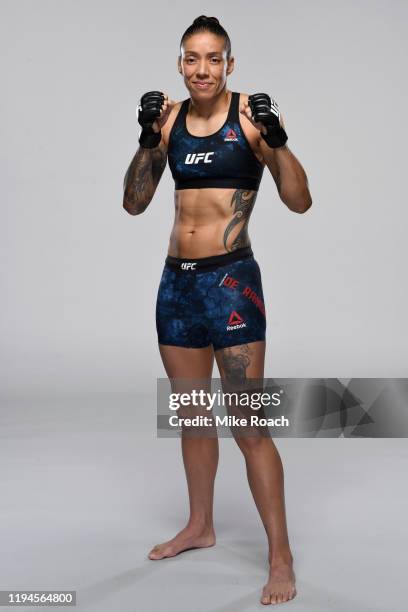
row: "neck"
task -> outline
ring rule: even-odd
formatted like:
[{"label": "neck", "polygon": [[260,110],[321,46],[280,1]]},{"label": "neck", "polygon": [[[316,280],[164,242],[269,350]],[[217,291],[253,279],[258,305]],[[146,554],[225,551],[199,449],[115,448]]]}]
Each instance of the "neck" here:
[{"label": "neck", "polygon": [[189,106],[189,114],[194,116],[201,117],[206,119],[219,112],[222,112],[228,109],[232,93],[228,91],[226,86],[226,84],[222,90],[210,99],[202,99],[191,96]]}]

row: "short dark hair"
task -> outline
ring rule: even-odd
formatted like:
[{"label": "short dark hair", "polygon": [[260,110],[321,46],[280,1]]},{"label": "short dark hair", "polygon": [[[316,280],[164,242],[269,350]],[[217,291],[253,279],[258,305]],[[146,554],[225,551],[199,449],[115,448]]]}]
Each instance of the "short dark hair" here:
[{"label": "short dark hair", "polygon": [[224,38],[224,44],[227,54],[227,59],[229,59],[231,55],[231,44],[230,39],[225,29],[221,25],[219,21],[216,17],[209,17],[202,15],[197,17],[184,33],[181,39],[180,48],[184,44],[185,40],[194,34],[201,32],[208,31],[220,37]]}]

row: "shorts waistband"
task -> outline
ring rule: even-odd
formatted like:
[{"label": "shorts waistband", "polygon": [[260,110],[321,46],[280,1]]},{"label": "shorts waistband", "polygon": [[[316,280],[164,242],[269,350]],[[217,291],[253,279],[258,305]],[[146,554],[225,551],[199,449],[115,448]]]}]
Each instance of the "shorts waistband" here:
[{"label": "shorts waistband", "polygon": [[167,255],[165,264],[172,269],[183,272],[199,272],[213,270],[233,262],[253,257],[253,252],[251,247],[244,247],[235,251],[219,255],[204,258],[192,259],[178,258]]}]

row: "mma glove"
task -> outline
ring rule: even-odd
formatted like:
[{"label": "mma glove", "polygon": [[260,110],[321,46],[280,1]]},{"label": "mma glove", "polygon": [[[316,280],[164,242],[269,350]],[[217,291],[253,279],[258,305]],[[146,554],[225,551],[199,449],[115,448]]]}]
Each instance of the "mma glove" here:
[{"label": "mma glove", "polygon": [[156,91],[151,91],[146,93],[141,97],[140,102],[137,108],[137,115],[138,121],[142,128],[139,139],[140,146],[148,149],[157,147],[161,140],[161,129],[158,133],[153,130],[152,124],[161,114],[161,108],[164,102],[164,96],[162,92]]},{"label": "mma glove", "polygon": [[259,93],[248,96],[248,101],[251,111],[253,120],[262,124],[266,128],[267,132],[265,135],[261,130],[261,135],[269,147],[276,148],[284,146],[288,138],[284,129],[280,124],[280,114],[278,106],[275,100],[271,99],[269,95],[264,93]]}]

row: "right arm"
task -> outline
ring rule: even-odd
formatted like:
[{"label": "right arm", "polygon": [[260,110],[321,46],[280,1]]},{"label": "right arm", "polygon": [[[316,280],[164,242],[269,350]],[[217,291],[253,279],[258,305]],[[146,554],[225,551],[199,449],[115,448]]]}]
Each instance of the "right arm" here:
[{"label": "right arm", "polygon": [[139,140],[140,145],[125,175],[124,184],[123,207],[130,215],[137,215],[143,212],[151,201],[164,170],[167,162],[167,143],[161,131],[164,126],[175,103],[160,91],[151,91],[143,94],[138,107],[138,122],[143,128]]},{"label": "right arm", "polygon": [[130,215],[137,215],[143,213],[151,201],[164,170],[167,162],[167,147],[162,139],[157,147],[148,149],[140,146],[135,155],[126,173],[124,180],[124,186],[123,207]]}]

